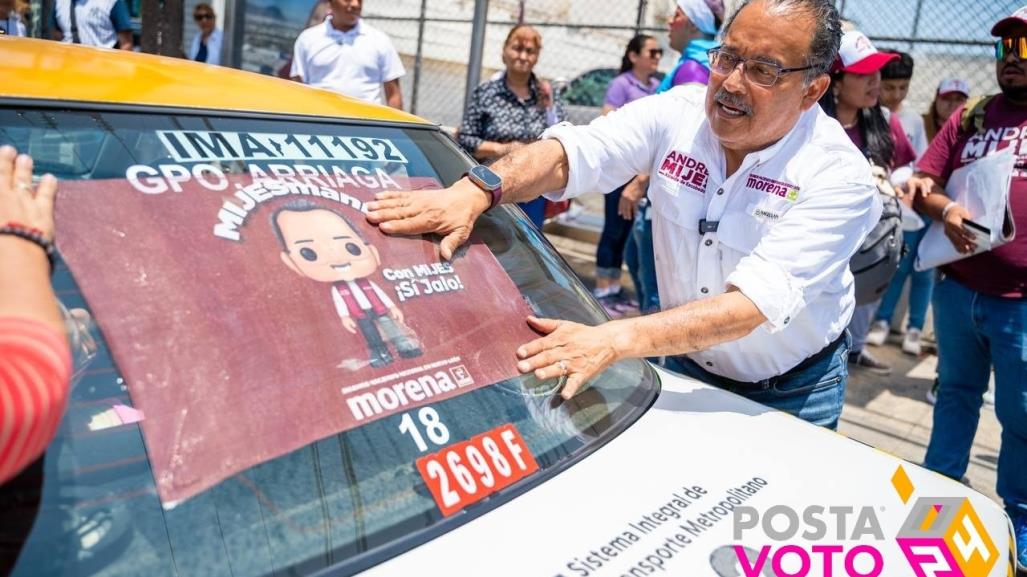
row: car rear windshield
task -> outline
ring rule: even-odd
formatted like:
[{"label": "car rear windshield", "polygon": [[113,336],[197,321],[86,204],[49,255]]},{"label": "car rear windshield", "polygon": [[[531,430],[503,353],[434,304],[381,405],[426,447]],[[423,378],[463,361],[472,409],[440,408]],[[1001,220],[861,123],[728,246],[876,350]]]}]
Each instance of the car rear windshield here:
[{"label": "car rear windshield", "polygon": [[[593,451],[636,420],[655,398],[657,381],[644,362],[621,362],[605,371],[569,402],[559,400],[560,383],[511,373],[514,346],[530,337],[523,320],[527,313],[596,325],[606,319],[583,285],[518,209],[506,206],[479,219],[472,244],[451,263],[440,262],[429,238],[387,238],[350,217],[349,224],[326,206],[356,209],[372,194],[386,189],[437,188],[455,182],[471,163],[448,138],[433,128],[340,121],[172,112],[51,109],[10,103],[0,109],[0,145],[11,145],[35,158],[37,176],[49,171],[60,179],[57,239],[63,258],[55,267],[54,286],[67,314],[77,368],[65,417],[45,457],[0,490],[0,569],[13,562],[16,576],[153,575],[259,576],[309,574],[328,568],[354,573],[422,543],[507,501]],[[321,278],[364,266],[376,282]],[[335,245],[351,263],[318,268]],[[323,223],[349,231],[317,241]],[[331,359],[329,380],[320,377],[319,359]]]}]

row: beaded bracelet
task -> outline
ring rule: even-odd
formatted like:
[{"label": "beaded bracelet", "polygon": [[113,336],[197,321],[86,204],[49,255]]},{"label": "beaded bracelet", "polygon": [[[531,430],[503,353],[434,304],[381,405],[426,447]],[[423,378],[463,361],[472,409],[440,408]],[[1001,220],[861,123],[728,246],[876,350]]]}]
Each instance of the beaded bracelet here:
[{"label": "beaded bracelet", "polygon": [[31,242],[43,249],[47,257],[52,272],[55,265],[55,256],[56,252],[53,244],[40,229],[23,225],[14,221],[10,221],[0,227],[0,235],[11,235]]}]

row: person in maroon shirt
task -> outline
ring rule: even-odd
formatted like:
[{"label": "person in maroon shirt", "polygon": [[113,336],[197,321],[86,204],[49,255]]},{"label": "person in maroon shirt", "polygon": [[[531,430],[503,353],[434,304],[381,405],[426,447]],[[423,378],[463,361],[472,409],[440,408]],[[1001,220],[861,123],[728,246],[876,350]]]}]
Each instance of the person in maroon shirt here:
[{"label": "person in maroon shirt", "polygon": [[1014,146],[1018,158],[1012,174],[1009,203],[1019,235],[1005,246],[963,259],[942,268],[943,280],[936,286],[933,302],[939,351],[939,382],[933,429],[924,464],[928,468],[958,480],[965,472],[991,370],[995,376],[995,411],[1002,428],[997,490],[1012,517],[1019,547],[1018,564],[1027,567],[1027,233],[1027,37],[1027,6],[995,24],[991,34],[1001,38],[996,46],[996,73],[1001,92],[986,103],[982,129],[964,129],[962,107],[950,117],[917,165],[917,176],[906,186],[914,195],[917,209],[944,224],[946,235],[960,253],[971,253],[975,243],[962,223],[971,216],[967,209],[951,200],[942,189],[954,171],[994,151]]},{"label": "person in maroon shirt", "polygon": [[[837,59],[831,74],[831,87],[819,102],[826,114],[838,120],[849,137],[874,165],[890,170],[911,164],[916,158],[912,145],[907,138],[897,115],[889,115],[880,104],[881,69],[890,62],[899,58],[898,54],[879,52],[862,32],[851,30],[843,35]],[[871,322],[881,300],[857,306],[848,327],[852,340],[849,356],[849,364],[883,375],[889,375],[892,370],[889,365],[877,359],[864,349]]]}]

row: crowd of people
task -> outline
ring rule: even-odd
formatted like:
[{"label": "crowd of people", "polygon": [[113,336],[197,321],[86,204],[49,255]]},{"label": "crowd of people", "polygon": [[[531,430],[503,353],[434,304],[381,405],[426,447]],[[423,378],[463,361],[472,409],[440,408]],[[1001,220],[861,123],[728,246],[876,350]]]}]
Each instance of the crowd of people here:
[{"label": "crowd of people", "polygon": [[[944,190],[955,172],[1020,141],[1007,135],[1027,132],[1027,6],[995,24],[997,94],[971,100],[974,90],[963,78],[943,78],[924,113],[905,104],[911,82],[918,82],[911,54],[878,50],[865,34],[843,23],[830,0],[750,0],[726,20],[722,0],[679,0],[668,23],[669,45],[681,57],[662,79],[657,74],[663,51],[658,39],[642,34],[631,39],[606,94],[601,117],[585,127],[566,124],[560,94],[534,72],[544,43],[539,31],[523,24],[510,29],[502,48],[503,71],[474,89],[457,133],[457,142],[503,185],[500,190],[466,178],[439,192],[392,191],[368,205],[368,219],[389,234],[436,233],[446,258],[467,239],[476,218],[499,202],[516,202],[541,227],[546,203],[603,190],[605,223],[597,250],[595,295],[614,319],[597,327],[535,317],[528,320],[542,337],[517,349],[520,370],[542,379],[565,378],[562,395],[568,398],[611,363],[630,357],[662,358],[666,367],[831,429],[838,426],[850,368],[887,375],[893,370],[865,347],[883,345],[896,328],[905,354],[922,355],[929,307],[933,313],[939,363],[932,434],[924,466],[955,479],[963,478],[991,374],[995,378],[994,406],[1002,431],[997,490],[1010,513],[1027,566],[1027,236],[981,252],[965,223],[982,216]],[[0,387],[26,402],[5,410],[0,426],[0,483],[41,453],[63,407],[69,368],[67,341],[48,280],[55,181],[49,176],[33,186],[31,159],[0,148],[0,260],[8,264],[0,275]],[[361,19],[362,0],[329,0],[327,18],[304,31],[296,42],[289,76],[301,82],[402,109],[399,80],[406,72],[388,36]],[[132,49],[124,0],[57,0],[55,38],[68,42]],[[190,59],[217,64],[222,40],[211,5],[198,4],[193,12],[199,30],[187,54]],[[961,258],[935,271],[916,266],[920,247],[931,225],[940,227]],[[1027,230],[1027,169],[1020,160],[1010,176],[1010,216],[1020,230]],[[858,269],[851,264],[868,239],[890,238],[899,250]],[[0,23],[8,34],[22,34],[13,0],[0,0]],[[905,284],[909,283],[908,320],[895,316]],[[622,289],[622,268],[626,262],[638,301]],[[420,210],[446,215],[424,226]],[[95,3],[103,10],[79,10]]]}]

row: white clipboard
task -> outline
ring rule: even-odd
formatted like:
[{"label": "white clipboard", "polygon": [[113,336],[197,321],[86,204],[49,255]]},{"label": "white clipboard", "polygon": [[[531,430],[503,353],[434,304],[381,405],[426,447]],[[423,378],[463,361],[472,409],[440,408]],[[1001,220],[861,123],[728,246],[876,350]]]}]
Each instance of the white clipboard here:
[{"label": "white clipboard", "polygon": [[1009,193],[1013,170],[1017,161],[1012,145],[989,155],[953,172],[946,187],[946,195],[967,209],[973,221],[967,228],[979,238],[973,253],[963,254],[958,252],[944,233],[944,223],[932,222],[920,245],[914,267],[918,272],[947,264],[999,247],[1013,240],[1016,232],[1009,205]]}]

